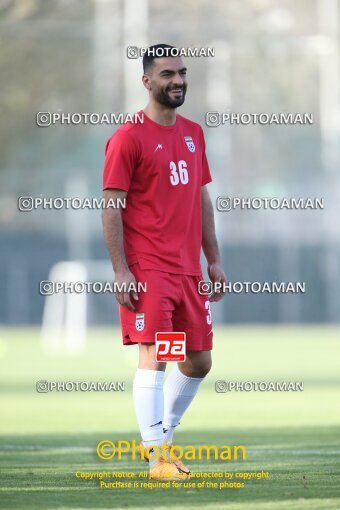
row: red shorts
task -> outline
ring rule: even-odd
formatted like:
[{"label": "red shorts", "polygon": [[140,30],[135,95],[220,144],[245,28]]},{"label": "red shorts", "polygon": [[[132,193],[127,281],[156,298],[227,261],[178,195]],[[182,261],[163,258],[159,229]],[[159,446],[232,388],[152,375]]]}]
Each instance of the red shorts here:
[{"label": "red shorts", "polygon": [[139,301],[131,300],[136,308],[133,312],[119,304],[119,311],[124,345],[130,345],[140,343],[155,343],[155,332],[162,332],[173,331],[186,333],[186,349],[196,351],[211,350],[213,336],[210,303],[207,297],[198,293],[198,283],[204,277],[175,274],[156,270],[142,270],[137,262],[129,268],[138,282],[146,282],[146,292],[138,292]]}]

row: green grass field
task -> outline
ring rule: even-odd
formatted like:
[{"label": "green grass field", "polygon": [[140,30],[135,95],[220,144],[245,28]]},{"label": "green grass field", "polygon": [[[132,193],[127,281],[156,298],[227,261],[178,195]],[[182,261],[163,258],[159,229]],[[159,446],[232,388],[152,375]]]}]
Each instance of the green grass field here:
[{"label": "green grass field", "polygon": [[[192,471],[269,471],[270,477],[266,480],[251,480],[241,489],[201,489],[195,488],[104,490],[99,488],[96,480],[86,481],[75,478],[75,471],[144,471],[146,464],[141,461],[116,460],[104,461],[97,457],[95,447],[100,440],[139,439],[132,404],[131,388],[137,357],[136,348],[122,347],[118,329],[91,329],[85,353],[78,356],[57,355],[52,357],[42,351],[39,339],[39,331],[35,329],[0,330],[0,383],[1,387],[0,452],[0,509],[109,509],[113,508],[158,509],[250,510],[340,509],[340,369],[340,329],[329,327],[248,327],[216,328],[213,368],[181,424],[175,439],[178,444],[246,445],[248,459],[236,462],[197,460],[190,463]],[[304,392],[245,392],[215,393],[214,380],[250,381],[291,380],[304,382]],[[35,384],[38,380],[61,381],[126,381],[126,392],[54,392],[42,394],[36,392]]]}]

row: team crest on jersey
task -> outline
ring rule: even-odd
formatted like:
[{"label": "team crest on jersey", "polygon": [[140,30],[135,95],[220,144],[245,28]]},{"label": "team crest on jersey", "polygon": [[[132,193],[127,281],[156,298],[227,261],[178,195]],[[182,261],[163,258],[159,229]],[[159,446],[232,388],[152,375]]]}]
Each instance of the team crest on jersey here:
[{"label": "team crest on jersey", "polygon": [[143,331],[144,329],[144,325],[145,323],[144,318],[144,314],[136,314],[136,318],[135,325],[137,331]]},{"label": "team crest on jersey", "polygon": [[195,152],[195,146],[192,137],[188,136],[187,135],[184,139],[188,148],[190,152]]}]

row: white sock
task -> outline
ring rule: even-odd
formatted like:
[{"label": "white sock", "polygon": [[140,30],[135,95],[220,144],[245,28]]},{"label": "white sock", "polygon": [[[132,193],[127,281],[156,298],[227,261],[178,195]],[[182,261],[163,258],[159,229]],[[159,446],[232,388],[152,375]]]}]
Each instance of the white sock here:
[{"label": "white sock", "polygon": [[173,436],[175,429],[197,392],[200,384],[204,378],[196,378],[188,377],[181,373],[177,365],[176,365],[168,376],[164,384],[164,411],[163,428],[164,430],[163,441],[167,443],[172,443]]},{"label": "white sock", "polygon": [[[161,447],[164,441],[163,427],[162,423],[163,419],[164,404],[163,391],[163,384],[164,372],[162,371],[143,369],[137,369],[133,383],[133,401],[139,427],[145,448],[154,446]],[[152,459],[152,455],[150,455],[150,468],[157,461]]]}]

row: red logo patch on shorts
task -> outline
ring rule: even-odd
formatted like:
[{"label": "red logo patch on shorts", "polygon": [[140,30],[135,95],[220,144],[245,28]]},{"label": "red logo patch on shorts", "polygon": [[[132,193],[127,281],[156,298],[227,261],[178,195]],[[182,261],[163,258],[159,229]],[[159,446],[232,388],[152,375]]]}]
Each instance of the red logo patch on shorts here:
[{"label": "red logo patch on shorts", "polygon": [[157,332],[155,340],[156,348],[156,361],[161,362],[173,361],[180,362],[184,362],[186,358],[186,332]]}]

